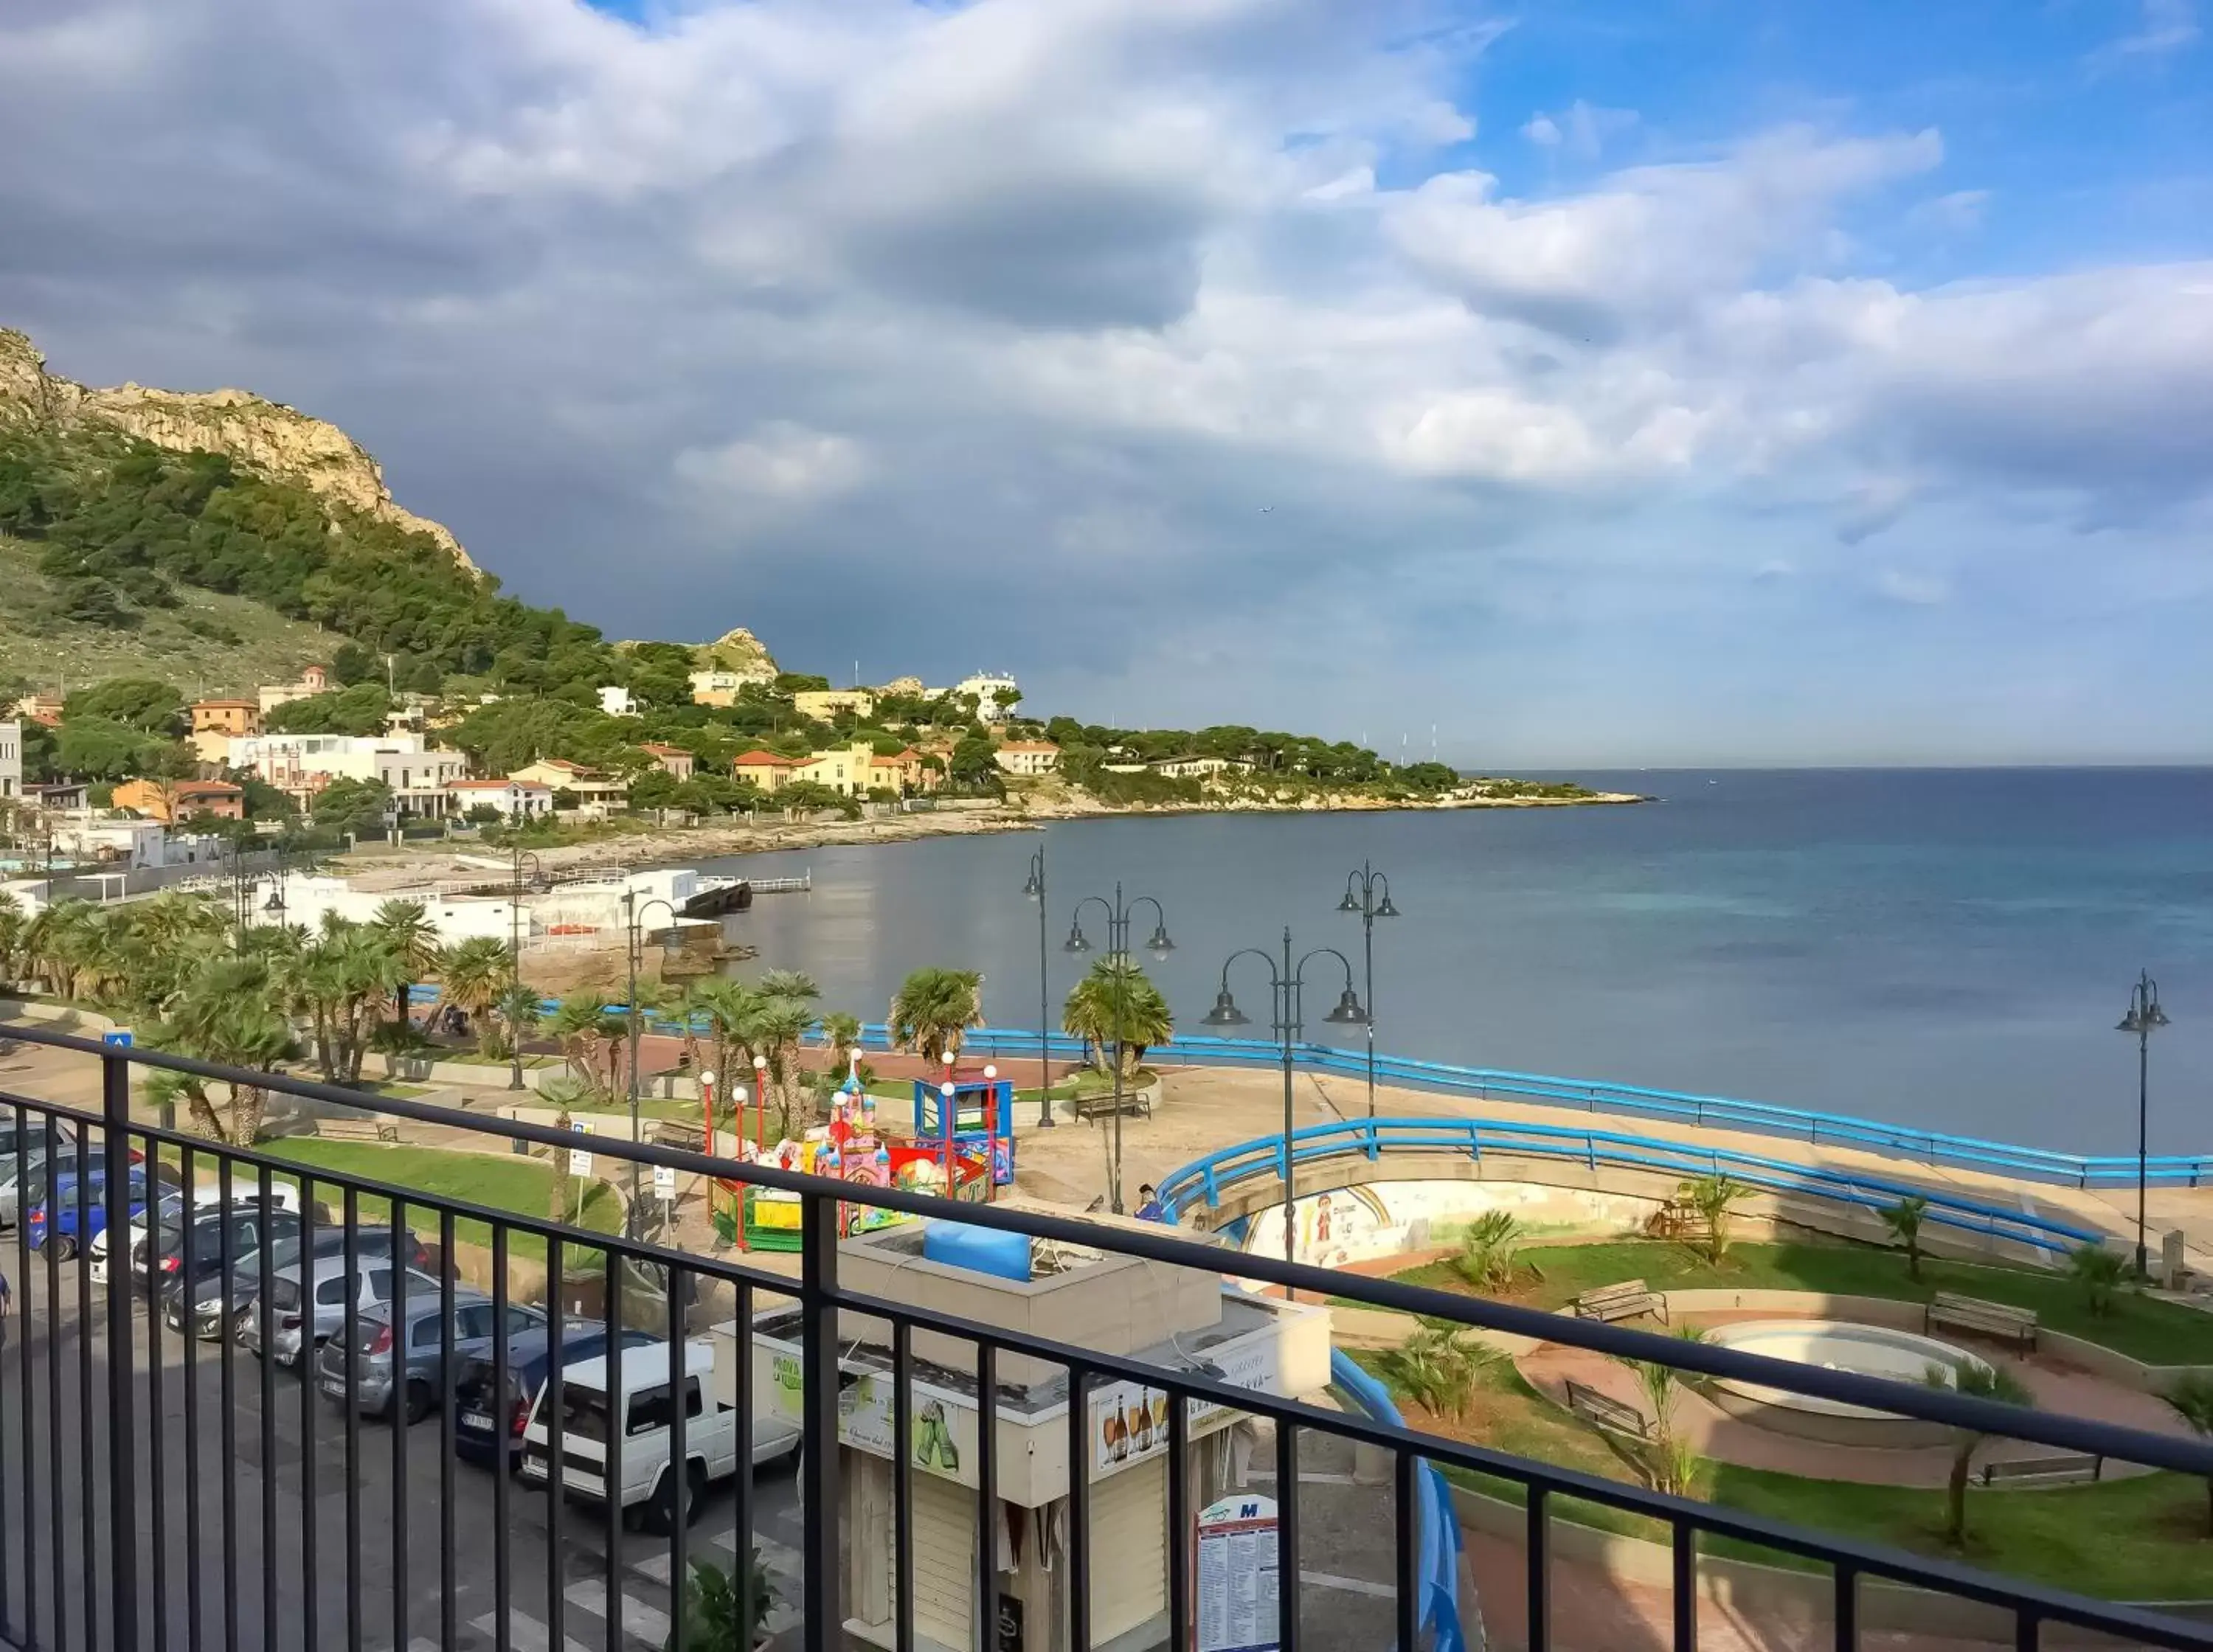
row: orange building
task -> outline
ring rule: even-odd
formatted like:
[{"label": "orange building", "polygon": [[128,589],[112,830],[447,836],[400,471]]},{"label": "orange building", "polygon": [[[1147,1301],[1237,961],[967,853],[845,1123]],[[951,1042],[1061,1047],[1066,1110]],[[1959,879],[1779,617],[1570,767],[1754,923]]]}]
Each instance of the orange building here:
[{"label": "orange building", "polygon": [[776,792],[788,784],[802,765],[801,761],[764,750],[756,749],[734,759],[731,767],[734,777],[765,792]]},{"label": "orange building", "polygon": [[235,736],[251,736],[262,732],[261,710],[257,701],[244,699],[208,699],[193,703],[188,709],[191,721],[190,741],[203,763],[221,764],[228,759],[229,739]]},{"label": "orange building", "polygon": [[141,778],[124,782],[113,788],[113,806],[168,825],[204,814],[226,820],[242,820],[245,815],[243,788],[228,782],[190,779],[161,780]]}]

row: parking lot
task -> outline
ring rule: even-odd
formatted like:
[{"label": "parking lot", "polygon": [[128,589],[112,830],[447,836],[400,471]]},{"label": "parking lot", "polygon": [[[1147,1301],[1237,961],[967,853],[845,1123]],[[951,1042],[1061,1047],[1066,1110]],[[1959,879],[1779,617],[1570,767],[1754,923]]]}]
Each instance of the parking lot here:
[{"label": "parking lot", "polygon": [[[447,1454],[438,1412],[403,1430],[365,1417],[349,1428],[344,1411],[313,1390],[312,1374],[266,1363],[232,1344],[193,1344],[166,1330],[152,1343],[141,1301],[130,1359],[141,1644],[439,1648],[542,1652],[559,1643],[585,1648],[661,1647],[669,1631],[668,1540],[624,1533],[610,1592],[605,1515],[597,1506],[568,1502],[556,1516],[545,1491]],[[0,1263],[15,1292],[0,1357],[0,1621],[48,1646],[107,1645],[113,1545],[96,1521],[107,1502],[108,1376],[105,1296],[70,1263],[57,1267],[0,1234]],[[788,1469],[763,1468],[753,1480],[753,1538],[786,1601],[796,1602],[800,1534],[795,1481]],[[729,1566],[737,1545],[735,1482],[714,1487],[689,1536],[690,1553]],[[796,1619],[790,1605],[779,1605],[770,1625],[782,1642]],[[101,1633],[86,1637],[88,1607]]]}]

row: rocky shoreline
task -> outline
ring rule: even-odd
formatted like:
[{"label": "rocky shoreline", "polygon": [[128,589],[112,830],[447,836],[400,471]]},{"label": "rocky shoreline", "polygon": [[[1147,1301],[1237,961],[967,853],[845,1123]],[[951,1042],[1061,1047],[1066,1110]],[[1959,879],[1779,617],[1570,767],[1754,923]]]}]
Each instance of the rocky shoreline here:
[{"label": "rocky shoreline", "polygon": [[[1653,801],[1636,794],[1596,793],[1582,797],[1463,798],[1419,804],[1347,796],[1280,803],[1242,800],[1192,806],[1119,806],[1074,798],[946,806],[925,812],[871,818],[641,829],[530,851],[546,870],[594,865],[620,865],[635,869],[687,864],[731,856],[813,848],[902,842],[933,837],[1029,831],[1064,820],[1201,814],[1376,812],[1618,806]],[[394,892],[481,870],[455,858],[466,854],[477,862],[503,853],[490,844],[472,851],[444,842],[417,850],[363,848],[332,863],[360,888]]]}]

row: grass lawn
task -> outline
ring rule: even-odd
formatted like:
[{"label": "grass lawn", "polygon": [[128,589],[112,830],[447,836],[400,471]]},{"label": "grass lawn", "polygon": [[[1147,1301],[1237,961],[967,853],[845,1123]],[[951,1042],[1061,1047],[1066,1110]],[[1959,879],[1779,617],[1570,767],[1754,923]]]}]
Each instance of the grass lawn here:
[{"label": "grass lawn", "polygon": [[[470,1202],[543,1219],[549,1212],[553,1170],[545,1161],[517,1155],[479,1154],[398,1145],[295,1137],[263,1143],[262,1151],[305,1166],[411,1188],[427,1198]],[[594,1183],[576,1225],[600,1231],[614,1232],[620,1222],[619,1198],[606,1184]],[[509,1231],[509,1254],[543,1260],[545,1243],[536,1234]],[[456,1240],[489,1246],[490,1225],[465,1220],[456,1222]],[[436,1216],[426,1208],[410,1206],[407,1223],[424,1238],[436,1234]],[[387,1201],[363,1195],[358,1202],[363,1222],[389,1220]],[[340,1190],[321,1184],[316,1196],[336,1213],[342,1196]]]},{"label": "grass lawn", "polygon": [[[1656,1289],[1795,1289],[1923,1301],[1942,1289],[2034,1310],[2045,1327],[2096,1342],[2150,1364],[2213,1363],[2213,1315],[2128,1292],[2120,1293],[2109,1316],[2092,1315],[2080,1285],[2059,1275],[1923,1258],[1920,1282],[1909,1277],[1901,1253],[1844,1242],[1737,1243],[1717,1268],[1673,1241],[1640,1240],[1593,1244],[1527,1247],[1518,1254],[1542,1271],[1543,1279],[1516,1299],[1537,1307],[1555,1308],[1594,1287],[1641,1277]],[[1448,1260],[1396,1275],[1405,1282],[1472,1295]]]},{"label": "grass lawn", "polygon": [[[1944,1492],[1812,1479],[1710,1461],[1704,1463],[1697,1492],[1708,1500],[1828,1533],[1863,1539],[2107,1598],[2138,1600],[2213,1599],[2213,1541],[2207,1540],[2207,1494],[2204,1484],[2167,1473],[2067,1488],[1970,1490],[1965,1549],[1954,1549],[1944,1538]],[[1442,1420],[1397,1396],[1412,1425],[1551,1464],[1625,1482],[1636,1479],[1631,1467],[1601,1436],[1534,1393],[1509,1363],[1502,1362],[1480,1375],[1465,1421]],[[1619,1534],[1664,1543],[1669,1533],[1661,1522],[1577,1499],[1554,1497],[1555,1517]],[[1824,1570],[1814,1563],[1733,1539],[1709,1537],[1700,1541],[1703,1553],[1798,1570]],[[1518,1506],[1524,1499],[1518,1484],[1448,1467],[1447,1476],[1470,1489]],[[1363,1351],[1353,1356],[1378,1376],[1385,1375],[1379,1356]]]}]

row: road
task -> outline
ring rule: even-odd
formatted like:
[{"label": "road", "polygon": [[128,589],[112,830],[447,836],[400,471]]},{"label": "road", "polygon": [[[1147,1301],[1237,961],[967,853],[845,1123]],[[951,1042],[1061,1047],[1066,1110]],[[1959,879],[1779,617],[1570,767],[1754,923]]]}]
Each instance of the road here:
[{"label": "road", "polygon": [[[367,1417],[349,1430],[343,1410],[308,1388],[301,1375],[229,1345],[194,1344],[162,1330],[158,1382],[142,1304],[131,1360],[142,1648],[345,1646],[351,1651],[551,1652],[558,1600],[561,1643],[596,1652],[661,1647],[669,1631],[671,1553],[668,1539],[623,1533],[611,1588],[604,1513],[590,1504],[567,1503],[557,1513],[545,1492],[460,1460],[448,1464],[438,1414],[404,1430]],[[110,1646],[113,1539],[103,1528],[108,1458],[106,1297],[64,1263],[51,1288],[46,1259],[34,1254],[26,1270],[13,1232],[0,1236],[0,1262],[15,1291],[0,1372],[0,1638],[63,1648]],[[796,1482],[788,1469],[764,1468],[753,1482],[753,1535],[785,1602],[797,1600],[800,1531]],[[729,1566],[735,1547],[737,1503],[734,1481],[715,1488],[689,1533],[689,1553]],[[780,1602],[771,1625],[779,1644],[796,1640],[792,1607]]]}]

